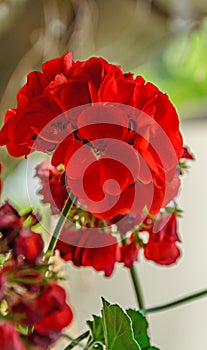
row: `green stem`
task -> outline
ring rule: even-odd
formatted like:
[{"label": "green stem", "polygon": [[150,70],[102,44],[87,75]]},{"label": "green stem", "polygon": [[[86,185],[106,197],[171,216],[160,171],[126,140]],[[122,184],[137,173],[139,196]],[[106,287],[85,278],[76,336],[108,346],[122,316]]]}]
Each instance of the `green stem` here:
[{"label": "green stem", "polygon": [[144,315],[147,314],[156,312],[169,309],[175,307],[179,305],[193,300],[204,296],[207,296],[207,290],[205,290],[188,296],[180,299],[178,299],[172,302],[158,306],[150,308],[145,309],[143,308],[140,310]]},{"label": "green stem", "polygon": [[45,256],[45,261],[48,262],[53,253],[55,246],[62,229],[68,215],[72,207],[75,200],[75,197],[71,194],[69,194],[68,198],[66,201],[56,226],[50,242],[46,253]]},{"label": "green stem", "polygon": [[134,266],[133,265],[130,269],[130,271],[131,277],[135,292],[139,308],[142,309],[144,309],[144,303],[141,289],[139,281],[138,276],[137,274]]},{"label": "green stem", "polygon": [[70,350],[72,349],[77,345],[83,340],[89,336],[89,331],[87,331],[75,339],[72,339],[70,336],[64,335],[65,337],[70,339],[71,340],[73,341],[63,350]]},{"label": "green stem", "polygon": [[[144,302],[141,288],[137,272],[136,271],[134,265],[132,265],[132,267],[130,269],[130,273],[132,282],[136,296],[137,302],[138,302],[138,306],[140,309],[144,309]],[[120,230],[119,232],[122,239],[122,245],[127,244],[127,242],[126,238],[122,233]]]}]

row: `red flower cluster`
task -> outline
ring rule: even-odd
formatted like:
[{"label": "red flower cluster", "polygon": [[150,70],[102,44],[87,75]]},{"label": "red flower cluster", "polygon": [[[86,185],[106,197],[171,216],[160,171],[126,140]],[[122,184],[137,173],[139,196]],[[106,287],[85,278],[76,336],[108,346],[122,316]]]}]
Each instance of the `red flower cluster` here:
[{"label": "red flower cluster", "polygon": [[[8,202],[0,207],[0,232],[1,230],[0,245],[1,261],[3,264],[0,270],[0,302],[4,301],[4,310],[0,308],[1,317],[2,319],[6,316],[5,321],[1,321],[0,328],[1,347],[5,350],[9,350],[13,349],[22,350],[29,348],[36,350],[46,350],[61,336],[61,332],[63,328],[70,324],[73,316],[71,308],[66,304],[66,295],[64,289],[54,282],[54,278],[56,279],[56,273],[51,271],[47,278],[46,273],[48,268],[47,264],[42,262],[44,244],[40,234],[33,232],[31,228],[38,223],[39,217],[30,212],[22,216]],[[25,331],[30,326],[31,330]],[[21,328],[25,330],[21,334]],[[7,322],[8,318],[11,322]]]},{"label": "red flower cluster", "polygon": [[[5,123],[0,133],[0,145],[6,144],[9,151],[15,157],[26,155],[35,150],[40,150],[44,152],[54,152],[52,163],[55,167],[61,164],[65,165],[65,173],[59,184],[59,188],[53,188],[54,201],[59,208],[64,201],[66,192],[63,187],[68,187],[73,194],[78,197],[80,203],[98,218],[106,220],[122,215],[141,212],[145,205],[151,213],[155,214],[171,200],[177,193],[180,183],[176,171],[176,167],[183,151],[178,119],[176,112],[168,97],[152,84],[147,82],[141,77],[134,78],[131,73],[124,74],[119,66],[110,64],[101,58],[91,58],[83,62],[74,62],[69,53],[62,57],[46,62],[42,67],[42,72],[33,72],[29,74],[27,82],[17,95],[18,107],[8,111],[5,118]],[[50,187],[54,179],[50,178]],[[66,185],[62,180],[66,177]],[[56,174],[55,179],[60,175]]]},{"label": "red flower cluster", "polygon": [[[144,220],[144,225],[138,226],[136,217],[128,219],[129,225],[127,225],[126,220],[122,221],[117,227],[118,231],[113,235],[102,228],[84,228],[77,230],[64,228],[56,245],[56,249],[58,249],[62,258],[66,261],[72,261],[75,266],[87,266],[92,267],[98,271],[104,271],[106,278],[112,274],[116,262],[122,263],[128,268],[132,267],[133,263],[138,260],[139,251],[143,249],[145,258],[153,261],[158,264],[165,265],[169,265],[175,263],[180,255],[180,252],[177,244],[180,240],[177,231],[177,218],[176,214],[159,214],[154,221],[148,217]],[[147,244],[142,238],[144,231],[148,236]],[[123,241],[121,237],[125,237]]]},{"label": "red flower cluster", "polygon": [[[178,232],[177,231],[177,216],[176,209],[172,209],[172,213],[164,212],[166,213],[159,213],[156,217],[152,218],[147,216],[143,221],[143,222],[140,226],[136,223],[141,220],[137,220],[136,216],[127,219],[123,218],[117,225],[119,230],[122,234],[126,235],[127,232],[133,232],[130,238],[131,243],[128,248],[124,246],[122,247],[123,251],[129,252],[128,259],[132,259],[133,253],[133,248],[135,253],[135,246],[138,245],[139,249],[143,249],[145,258],[148,260],[151,260],[158,264],[163,265],[170,265],[176,262],[180,255],[180,251],[177,245],[180,241]],[[147,234],[148,238],[142,239],[143,233]],[[131,245],[131,252],[128,250]]]}]

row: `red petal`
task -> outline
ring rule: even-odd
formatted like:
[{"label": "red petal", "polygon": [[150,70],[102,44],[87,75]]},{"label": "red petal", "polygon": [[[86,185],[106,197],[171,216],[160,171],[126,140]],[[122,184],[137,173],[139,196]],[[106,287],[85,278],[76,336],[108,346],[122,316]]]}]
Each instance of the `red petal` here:
[{"label": "red petal", "polygon": [[123,139],[127,133],[128,123],[128,118],[126,114],[122,109],[111,105],[96,104],[90,107],[89,107],[83,111],[78,118],[77,123],[78,128],[80,134],[82,138],[89,141],[103,139],[108,138]]}]

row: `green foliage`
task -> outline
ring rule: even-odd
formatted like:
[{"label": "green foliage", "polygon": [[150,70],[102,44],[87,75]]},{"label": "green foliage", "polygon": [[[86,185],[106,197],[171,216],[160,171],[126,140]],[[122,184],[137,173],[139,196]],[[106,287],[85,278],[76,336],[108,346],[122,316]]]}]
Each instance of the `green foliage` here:
[{"label": "green foliage", "polygon": [[206,39],[207,33],[207,19],[196,30],[190,29],[185,31],[171,39],[164,48],[155,55],[146,63],[136,68],[133,72],[137,75],[143,75],[146,80],[152,82],[159,87],[162,91],[167,93],[172,101],[178,109],[187,115],[191,115],[196,117],[203,116],[202,113],[205,113],[207,101],[207,86],[206,82],[207,72],[207,62],[206,58],[207,54],[207,43]]},{"label": "green foliage", "polygon": [[103,302],[103,308],[102,312],[103,318],[103,327],[106,349],[109,350],[124,350],[128,349],[133,350],[141,350],[140,346],[136,341],[134,337],[132,326],[132,322],[126,312],[117,305],[112,305],[108,304],[104,299]]},{"label": "green foliage", "polygon": [[93,320],[91,321],[87,321],[87,325],[89,326],[91,334],[88,342],[89,347],[92,344],[99,344],[100,348],[96,347],[96,349],[103,349],[103,346],[100,345],[100,343],[103,344],[105,343],[104,335],[103,333],[103,329],[102,318],[99,316],[93,315]]},{"label": "green foliage", "polygon": [[148,328],[148,323],[145,317],[138,311],[130,309],[125,311],[119,305],[115,304],[111,304],[103,299],[102,317],[93,315],[93,321],[87,321],[87,325],[89,326],[90,330],[90,336],[88,340],[87,347],[89,349],[96,349],[100,350],[104,349],[109,350],[158,350],[157,348],[150,345],[150,340],[147,332]]},{"label": "green foliage", "polygon": [[132,326],[134,334],[134,336],[137,342],[138,342],[142,349],[148,348],[150,345],[150,341],[149,337],[147,333],[148,325],[148,323],[146,319],[140,312],[130,309],[126,311],[128,312],[127,313],[130,318],[132,322]]}]

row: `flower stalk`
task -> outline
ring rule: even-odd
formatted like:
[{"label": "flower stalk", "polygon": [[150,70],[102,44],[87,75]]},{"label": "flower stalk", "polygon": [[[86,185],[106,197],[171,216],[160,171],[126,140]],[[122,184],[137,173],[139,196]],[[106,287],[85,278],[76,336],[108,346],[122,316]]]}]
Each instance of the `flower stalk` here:
[{"label": "flower stalk", "polygon": [[45,262],[48,262],[50,258],[53,254],[54,249],[60,234],[65,222],[68,215],[73,205],[76,198],[75,196],[74,196],[70,193],[67,200],[66,201],[61,213],[59,219],[55,228],[51,239],[46,253],[45,256]]},{"label": "flower stalk", "polygon": [[143,308],[142,307],[140,311],[142,312],[143,316],[144,315],[161,311],[169,309],[185,303],[188,302],[189,302],[202,297],[207,296],[207,290],[205,290],[195,293],[183,298],[175,300],[175,301],[161,305],[154,307],[145,309]]},{"label": "flower stalk", "polygon": [[135,292],[138,304],[138,307],[143,310],[144,310],[144,302],[141,288],[140,283],[138,277],[138,275],[135,269],[134,265],[130,268],[130,272],[131,278]]},{"label": "flower stalk", "polygon": [[[82,334],[78,337],[75,339],[74,339],[67,335],[63,335],[67,338],[71,340],[71,343],[63,350],[70,350],[74,348],[75,346],[80,345],[80,342],[89,336],[89,331],[86,331],[86,332]],[[86,348],[84,347],[86,350],[87,348],[86,346]]]}]

